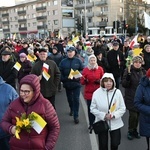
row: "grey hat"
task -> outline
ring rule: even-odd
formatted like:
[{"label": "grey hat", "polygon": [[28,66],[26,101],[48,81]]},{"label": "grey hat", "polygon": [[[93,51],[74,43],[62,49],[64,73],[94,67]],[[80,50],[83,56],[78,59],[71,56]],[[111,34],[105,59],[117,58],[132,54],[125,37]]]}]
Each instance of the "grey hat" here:
[{"label": "grey hat", "polygon": [[116,40],[114,43],[113,41],[113,46],[118,46],[119,44]]},{"label": "grey hat", "polygon": [[44,48],[40,48],[39,50],[39,54],[41,52],[48,52],[48,50]]},{"label": "grey hat", "polygon": [[11,52],[6,50],[5,50],[0,54],[3,55],[11,55]]}]

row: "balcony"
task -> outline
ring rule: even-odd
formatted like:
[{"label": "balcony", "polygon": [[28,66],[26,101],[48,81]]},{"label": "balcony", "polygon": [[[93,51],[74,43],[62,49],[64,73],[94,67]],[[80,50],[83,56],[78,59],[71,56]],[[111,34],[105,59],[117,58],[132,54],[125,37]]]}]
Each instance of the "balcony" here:
[{"label": "balcony", "polygon": [[87,12],[86,15],[88,17],[93,17],[94,15],[94,13],[92,12]]},{"label": "balcony", "polygon": [[42,30],[47,29],[47,25],[38,25],[37,28],[39,30],[44,29]]},{"label": "balcony", "polygon": [[92,23],[91,21],[89,24],[88,22],[88,27],[93,27],[94,25],[93,21]]},{"label": "balcony", "polygon": [[108,14],[108,12],[102,12],[96,11],[95,14],[95,16],[100,17],[107,16]]},{"label": "balcony", "polygon": [[47,16],[40,16],[36,17],[38,21],[45,20],[47,19]]},{"label": "balcony", "polygon": [[18,15],[26,15],[26,10],[20,10],[22,11],[18,11]]},{"label": "balcony", "polygon": [[27,31],[27,27],[19,27],[19,31]]},{"label": "balcony", "polygon": [[101,1],[97,1],[93,4],[96,6],[107,5],[108,5],[108,4],[107,0],[102,0]]},{"label": "balcony", "polygon": [[1,15],[3,16],[1,17],[9,17],[9,13],[5,13]]},{"label": "balcony", "polygon": [[9,23],[8,19],[7,21],[2,21],[3,26],[4,25],[8,25]]},{"label": "balcony", "polygon": [[[75,9],[84,9],[85,8],[85,4],[77,4],[76,6],[75,4]],[[93,2],[89,3],[87,3],[86,6],[86,8],[90,8],[93,7]]]},{"label": "balcony", "polygon": [[24,19],[18,19],[18,23],[22,23],[27,22],[27,19],[23,18]]},{"label": "balcony", "polygon": [[106,21],[102,21],[100,22],[96,22],[96,26],[101,27],[106,27],[107,26],[107,22]]},{"label": "balcony", "polygon": [[8,27],[7,29],[3,29],[3,32],[10,32],[10,29]]},{"label": "balcony", "polygon": [[46,11],[46,6],[40,6],[42,7],[38,7],[37,6],[36,11]]}]

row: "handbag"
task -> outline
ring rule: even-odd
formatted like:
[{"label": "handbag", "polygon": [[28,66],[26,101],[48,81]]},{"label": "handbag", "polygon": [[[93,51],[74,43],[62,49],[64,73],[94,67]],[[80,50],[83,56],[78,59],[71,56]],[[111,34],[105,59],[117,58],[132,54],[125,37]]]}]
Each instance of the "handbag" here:
[{"label": "handbag", "polygon": [[[109,130],[109,126],[107,122],[108,121],[105,121],[101,120],[93,124],[93,129],[95,133],[96,134],[97,134],[108,131]],[[107,110],[109,110],[114,96],[117,89],[115,89],[115,90],[112,97],[109,105],[109,109]]]}]

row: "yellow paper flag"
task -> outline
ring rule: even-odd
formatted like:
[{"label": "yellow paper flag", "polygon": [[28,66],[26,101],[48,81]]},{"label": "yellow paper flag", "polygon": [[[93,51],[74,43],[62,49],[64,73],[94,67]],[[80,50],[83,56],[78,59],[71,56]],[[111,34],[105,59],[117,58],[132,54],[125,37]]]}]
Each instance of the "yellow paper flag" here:
[{"label": "yellow paper flag", "polygon": [[82,77],[82,74],[77,70],[72,73],[72,74],[74,78],[78,78]]},{"label": "yellow paper flag", "polygon": [[79,37],[77,36],[72,39],[72,40],[75,45],[79,40]]},{"label": "yellow paper flag", "polygon": [[71,74],[75,71],[72,69],[71,69],[68,77],[69,79],[73,79],[73,74]]},{"label": "yellow paper flag", "polygon": [[21,64],[17,62],[16,62],[14,66],[14,67],[18,72],[20,70],[21,66]]},{"label": "yellow paper flag", "polygon": [[31,123],[33,123],[32,126],[35,131],[39,134],[40,134],[43,129],[46,125],[47,123],[41,116],[34,112],[31,113],[37,118]]},{"label": "yellow paper flag", "polygon": [[68,41],[68,45],[67,43],[68,46],[73,46],[73,42],[72,41]]},{"label": "yellow paper flag", "polygon": [[111,106],[110,111],[111,114],[116,108],[116,103],[115,103]]},{"label": "yellow paper flag", "polygon": [[27,57],[28,60],[32,62],[33,62],[38,58],[34,55],[33,57],[28,54]]},{"label": "yellow paper flag", "polygon": [[142,49],[140,48],[136,48],[134,49],[133,50],[133,56],[139,56],[142,51]]}]

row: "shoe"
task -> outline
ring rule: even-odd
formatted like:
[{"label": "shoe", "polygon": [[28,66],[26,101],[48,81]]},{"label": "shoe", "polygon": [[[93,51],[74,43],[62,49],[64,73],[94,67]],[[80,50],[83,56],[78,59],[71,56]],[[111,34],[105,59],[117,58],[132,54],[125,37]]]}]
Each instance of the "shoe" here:
[{"label": "shoe", "polygon": [[71,116],[73,116],[73,111],[71,110],[69,114]]},{"label": "shoe", "polygon": [[138,139],[140,139],[141,138],[139,133],[136,131],[138,130],[134,130],[133,132],[133,136]]},{"label": "shoe", "polygon": [[133,135],[133,131],[131,132],[132,131],[128,131],[127,137],[129,140],[133,140],[134,136]]},{"label": "shoe", "polygon": [[74,118],[74,123],[77,124],[79,123],[79,119],[77,117],[75,120]]}]

